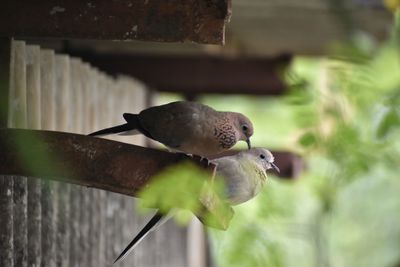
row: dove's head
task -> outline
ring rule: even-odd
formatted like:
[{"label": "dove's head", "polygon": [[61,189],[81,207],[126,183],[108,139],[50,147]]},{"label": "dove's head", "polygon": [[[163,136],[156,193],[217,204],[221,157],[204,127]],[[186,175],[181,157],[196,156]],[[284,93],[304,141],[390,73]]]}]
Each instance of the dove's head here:
[{"label": "dove's head", "polygon": [[238,139],[246,142],[248,146],[249,150],[251,147],[250,138],[253,134],[253,126],[251,122],[247,117],[240,113],[233,113],[234,125],[238,134]]},{"label": "dove's head", "polygon": [[270,151],[264,148],[255,147],[251,149],[246,151],[240,152],[247,155],[243,155],[252,159],[250,160],[257,162],[258,165],[262,166],[265,170],[269,170],[272,169],[278,173],[280,172],[279,168],[274,164],[274,157]]}]

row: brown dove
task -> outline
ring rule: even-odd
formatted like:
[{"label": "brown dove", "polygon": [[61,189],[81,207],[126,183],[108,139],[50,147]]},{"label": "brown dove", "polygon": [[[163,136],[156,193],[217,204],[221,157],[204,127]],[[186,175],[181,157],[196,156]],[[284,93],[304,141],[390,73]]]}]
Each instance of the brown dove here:
[{"label": "brown dove", "polygon": [[239,140],[246,141],[250,149],[250,138],[253,133],[253,127],[251,122],[247,117],[242,114],[234,112],[223,112],[217,111],[206,105],[195,102],[178,101],[163,105],[151,107],[142,111],[138,114],[123,113],[123,116],[127,123],[105,129],[89,134],[91,136],[97,136],[111,134],[122,133],[126,135],[132,134],[133,131],[137,131],[152,139],[160,142],[172,150],[207,157],[205,156],[215,155],[228,149],[235,145]]}]

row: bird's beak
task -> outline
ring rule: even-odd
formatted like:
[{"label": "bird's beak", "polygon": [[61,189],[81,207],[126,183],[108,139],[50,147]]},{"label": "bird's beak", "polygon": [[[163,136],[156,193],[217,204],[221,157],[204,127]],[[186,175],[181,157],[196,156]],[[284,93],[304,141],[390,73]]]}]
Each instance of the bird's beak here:
[{"label": "bird's beak", "polygon": [[280,169],[272,162],[270,163],[272,167],[274,170],[275,171],[278,173],[280,173]]},{"label": "bird's beak", "polygon": [[248,146],[248,149],[251,149],[251,143],[249,137],[248,139],[247,137],[246,142]]}]

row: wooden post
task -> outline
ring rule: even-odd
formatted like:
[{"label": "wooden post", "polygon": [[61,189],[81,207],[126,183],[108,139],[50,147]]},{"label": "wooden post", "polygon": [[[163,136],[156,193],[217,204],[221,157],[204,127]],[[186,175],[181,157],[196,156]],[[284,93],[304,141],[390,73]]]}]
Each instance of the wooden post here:
[{"label": "wooden post", "polygon": [[[43,180],[42,183],[41,201],[42,209],[42,266],[47,266],[52,267],[56,266],[56,239],[55,194],[55,182]],[[55,130],[55,125],[55,67],[54,52],[50,50],[41,50],[40,60],[41,82],[41,128],[47,130]]]},{"label": "wooden post", "polygon": [[[13,180],[6,176],[0,175],[0,266],[13,266]],[[10,70],[11,68],[11,40],[7,38],[0,38],[0,127],[6,127],[9,110],[8,108],[9,104],[9,99],[10,77],[12,73]]]},{"label": "wooden post", "polygon": [[[27,128],[26,81],[26,66],[25,43],[22,41],[13,41],[12,44],[13,62],[11,71],[13,72],[12,77],[13,80],[10,89],[10,100],[9,127],[16,128]],[[27,265],[27,184],[26,177],[15,177],[13,187],[13,206],[14,214],[13,218],[14,222],[13,240],[14,244],[14,265],[23,267]]]},{"label": "wooden post", "polygon": [[[41,113],[40,70],[40,48],[37,46],[26,46],[26,70],[27,96],[28,128],[33,129],[41,129]],[[40,266],[41,262],[41,185],[40,181],[33,179],[28,179],[28,246],[28,266]]]}]

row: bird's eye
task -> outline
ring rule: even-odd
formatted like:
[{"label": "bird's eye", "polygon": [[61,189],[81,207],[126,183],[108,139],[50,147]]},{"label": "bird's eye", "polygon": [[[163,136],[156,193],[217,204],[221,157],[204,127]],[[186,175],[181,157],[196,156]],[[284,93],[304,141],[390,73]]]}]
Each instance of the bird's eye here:
[{"label": "bird's eye", "polygon": [[248,126],[247,125],[243,125],[242,128],[242,129],[245,133],[248,129]]},{"label": "bird's eye", "polygon": [[265,159],[265,155],[261,154],[260,157],[261,159]]}]

